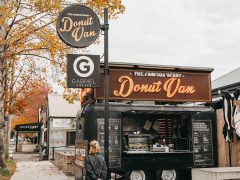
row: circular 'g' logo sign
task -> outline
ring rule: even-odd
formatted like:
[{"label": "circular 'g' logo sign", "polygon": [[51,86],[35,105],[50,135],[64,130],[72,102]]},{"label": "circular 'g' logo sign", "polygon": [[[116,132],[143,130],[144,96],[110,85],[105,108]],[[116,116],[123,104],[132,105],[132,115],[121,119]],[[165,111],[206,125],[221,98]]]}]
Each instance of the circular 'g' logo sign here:
[{"label": "circular 'g' logo sign", "polygon": [[79,57],[74,61],[73,66],[74,71],[78,76],[83,77],[88,77],[93,73],[94,69],[94,64],[92,60],[89,57],[85,56],[81,56]]}]

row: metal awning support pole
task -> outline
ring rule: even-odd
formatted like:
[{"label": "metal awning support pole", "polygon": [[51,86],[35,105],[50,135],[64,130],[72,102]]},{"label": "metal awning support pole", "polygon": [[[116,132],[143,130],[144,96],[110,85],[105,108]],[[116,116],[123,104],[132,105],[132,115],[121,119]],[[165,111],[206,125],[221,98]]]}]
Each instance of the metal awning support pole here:
[{"label": "metal awning support pole", "polygon": [[108,31],[109,27],[108,20],[108,10],[106,7],[104,10],[104,134],[105,132],[104,141],[104,154],[107,167],[108,171],[107,179],[110,179],[109,172],[109,74],[108,55]]},{"label": "metal awning support pole", "polygon": [[232,163],[230,162],[232,162],[231,157],[231,144],[232,143],[228,142],[229,156],[229,166],[232,167]]},{"label": "metal awning support pole", "polygon": [[17,149],[18,145],[17,147],[18,143],[18,132],[16,132],[16,141],[15,152],[18,152],[18,147]]}]

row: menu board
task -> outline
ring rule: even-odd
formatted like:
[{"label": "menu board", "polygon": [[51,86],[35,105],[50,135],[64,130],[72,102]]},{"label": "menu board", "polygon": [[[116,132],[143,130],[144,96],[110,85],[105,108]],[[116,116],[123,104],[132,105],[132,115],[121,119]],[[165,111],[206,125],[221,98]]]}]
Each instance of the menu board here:
[{"label": "menu board", "polygon": [[[120,136],[121,138],[120,131],[120,125],[121,119],[109,119],[109,166],[113,168],[118,167],[120,167],[121,159],[121,145]],[[98,129],[97,136],[98,134],[98,139],[102,152],[104,152],[104,118],[103,120],[102,118],[97,120],[98,125]]]},{"label": "menu board", "polygon": [[212,127],[211,120],[193,120],[192,126],[193,144],[193,148],[194,154],[193,158],[195,167],[207,167],[212,166],[214,165],[213,158],[213,150],[212,131]]},{"label": "menu board", "polygon": [[88,153],[88,141],[86,140],[76,140],[75,147],[75,165],[81,169],[84,169],[85,167],[85,158]]}]

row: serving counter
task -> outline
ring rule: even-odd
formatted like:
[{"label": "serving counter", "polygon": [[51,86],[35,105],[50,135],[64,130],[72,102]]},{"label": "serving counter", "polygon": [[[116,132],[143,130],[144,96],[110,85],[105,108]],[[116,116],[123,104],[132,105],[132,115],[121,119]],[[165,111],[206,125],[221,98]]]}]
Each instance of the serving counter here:
[{"label": "serving counter", "polygon": [[149,151],[136,150],[134,151],[123,151],[122,156],[122,167],[124,167],[130,169],[148,169],[148,168],[152,170],[156,169],[184,169],[189,168],[193,166],[193,154],[195,154],[191,151],[175,151],[171,152]]}]

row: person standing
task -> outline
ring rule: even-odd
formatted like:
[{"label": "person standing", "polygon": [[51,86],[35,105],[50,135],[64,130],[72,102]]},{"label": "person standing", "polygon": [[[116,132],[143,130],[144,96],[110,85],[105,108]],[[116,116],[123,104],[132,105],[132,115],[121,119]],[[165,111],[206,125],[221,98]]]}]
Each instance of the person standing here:
[{"label": "person standing", "polygon": [[85,165],[86,169],[86,179],[84,180],[106,180],[107,178],[107,167],[103,156],[99,154],[100,150],[100,148],[99,143],[95,140],[94,140],[90,142],[89,156],[88,154],[86,157]]}]

